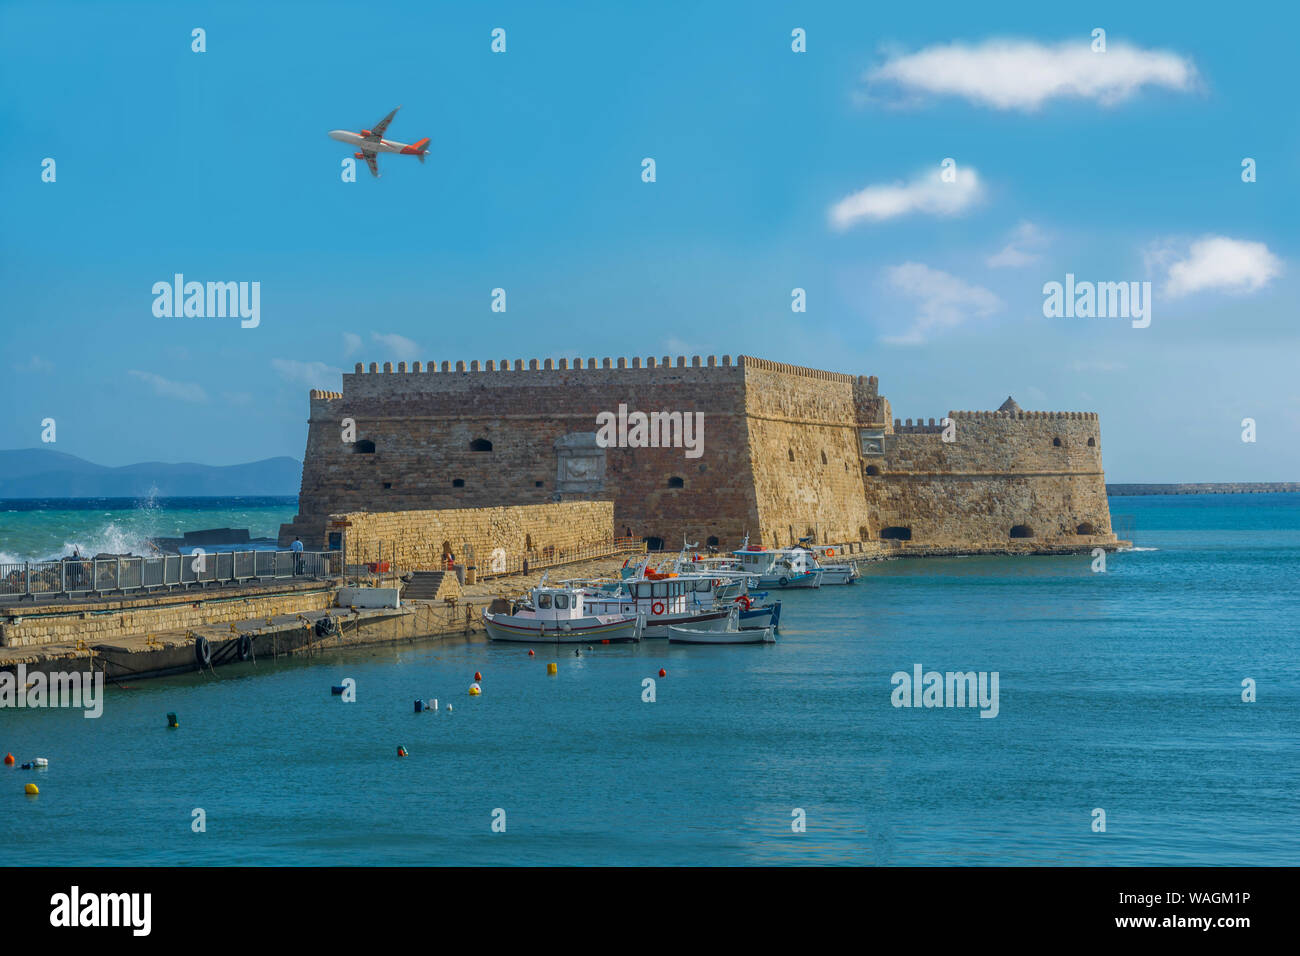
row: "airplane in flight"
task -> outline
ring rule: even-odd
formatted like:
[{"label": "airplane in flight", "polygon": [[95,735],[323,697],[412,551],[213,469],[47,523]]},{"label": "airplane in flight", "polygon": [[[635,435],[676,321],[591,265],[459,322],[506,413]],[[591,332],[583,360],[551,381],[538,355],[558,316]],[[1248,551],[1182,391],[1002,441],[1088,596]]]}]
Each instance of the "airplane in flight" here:
[{"label": "airplane in flight", "polygon": [[407,144],[383,139],[383,135],[400,106],[391,112],[371,129],[363,129],[359,133],[343,130],[331,130],[328,135],[336,140],[360,147],[361,151],[354,154],[356,158],[365,160],[373,176],[379,177],[376,155],[381,152],[414,155],[423,163],[430,140],[427,136],[413,144]]}]

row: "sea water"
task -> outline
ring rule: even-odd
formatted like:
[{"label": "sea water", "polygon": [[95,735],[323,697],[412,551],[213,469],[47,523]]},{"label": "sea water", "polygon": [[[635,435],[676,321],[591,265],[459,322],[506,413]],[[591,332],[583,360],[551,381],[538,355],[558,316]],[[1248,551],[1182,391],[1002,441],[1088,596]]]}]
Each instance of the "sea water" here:
[{"label": "sea water", "polygon": [[[655,641],[580,649],[497,645],[474,639],[343,650],[110,688],[99,720],[71,710],[0,711],[0,752],[50,759],[44,771],[0,770],[0,864],[428,864],[1294,865],[1300,857],[1297,827],[1300,625],[1300,495],[1117,497],[1111,509],[1131,516],[1136,551],[1107,555],[1105,572],[1095,572],[1093,556],[898,560],[869,564],[854,586],[774,593],[785,603],[777,645],[733,647],[681,646]],[[978,708],[895,708],[891,674],[927,670],[999,673],[998,716],[982,719]],[[357,682],[354,704],[329,693],[347,677]],[[413,701],[434,699],[439,710],[414,714]],[[1257,700],[1241,700],[1247,679],[1255,681]],[[478,670],[483,695],[467,695]],[[22,793],[26,781],[38,782],[39,797]]]}]

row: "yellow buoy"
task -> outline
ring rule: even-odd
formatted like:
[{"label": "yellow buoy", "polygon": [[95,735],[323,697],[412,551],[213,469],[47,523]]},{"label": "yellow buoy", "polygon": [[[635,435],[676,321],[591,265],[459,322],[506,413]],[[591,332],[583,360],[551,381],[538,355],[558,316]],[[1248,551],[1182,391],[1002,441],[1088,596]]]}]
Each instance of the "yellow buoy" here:
[{"label": "yellow buoy", "polygon": [[549,662],[547,666],[547,673],[550,675],[556,675],[558,670],[557,663],[553,662]]},{"label": "yellow buoy", "polygon": [[29,795],[39,795],[39,790],[36,784],[32,783],[27,783],[25,786],[25,793]]},{"label": "yellow buoy", "polygon": [[476,684],[472,684],[469,689],[469,696],[477,696],[481,694],[481,688]]}]

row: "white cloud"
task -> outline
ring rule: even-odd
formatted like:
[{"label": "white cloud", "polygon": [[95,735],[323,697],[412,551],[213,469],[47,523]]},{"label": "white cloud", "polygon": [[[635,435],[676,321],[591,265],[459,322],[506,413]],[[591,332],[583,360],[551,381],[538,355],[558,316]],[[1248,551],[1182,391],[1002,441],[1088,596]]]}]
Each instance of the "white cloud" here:
[{"label": "white cloud", "polygon": [[997,253],[987,258],[985,263],[992,268],[1006,267],[1019,268],[1036,263],[1042,259],[1042,254],[1033,250],[1043,248],[1048,242],[1042,230],[1029,221],[1021,221],[1013,232],[1007,244]]},{"label": "white cloud", "polygon": [[412,340],[398,334],[383,334],[372,331],[371,339],[385,350],[385,355],[400,361],[415,361],[421,353],[421,348]]},{"label": "white cloud", "polygon": [[348,333],[343,333],[344,345],[344,353],[346,357],[351,357],[362,349],[363,342],[361,336],[354,333]]},{"label": "white cloud", "polygon": [[882,221],[913,213],[947,216],[959,215],[983,198],[984,186],[974,167],[957,165],[953,182],[943,182],[941,168],[937,166],[920,172],[909,182],[873,185],[840,200],[831,207],[829,216],[832,227],[843,230],[863,221]]},{"label": "white cloud", "polygon": [[1107,106],[1124,101],[1148,85],[1186,93],[1197,86],[1197,71],[1190,59],[1171,52],[1138,48],[1122,43],[1109,43],[1106,52],[1093,52],[1088,37],[1053,45],[1027,40],[990,39],[973,45],[959,42],[928,47],[913,53],[896,55],[866,74],[867,84],[888,83],[910,94],[955,95],[994,109],[1035,111],[1052,98],[1090,99]]},{"label": "white cloud", "polygon": [[909,262],[886,269],[887,285],[901,296],[917,300],[917,314],[911,326],[903,335],[883,337],[883,341],[891,344],[910,345],[921,344],[929,339],[933,332],[953,329],[973,317],[987,317],[1002,307],[1002,301],[990,290],[966,282],[960,278],[917,262]]},{"label": "white cloud", "polygon": [[152,386],[156,394],[162,397],[171,398],[189,402],[202,403],[207,401],[208,397],[204,389],[196,383],[173,381],[152,373],[138,370],[129,370],[128,374]]},{"label": "white cloud", "polygon": [[52,372],[54,368],[54,364],[34,354],[26,363],[14,363],[13,368],[17,371],[28,371],[42,373]]},{"label": "white cloud", "polygon": [[1219,290],[1231,293],[1248,293],[1258,291],[1282,273],[1283,261],[1270,251],[1264,243],[1210,235],[1193,241],[1184,255],[1167,248],[1150,253],[1149,260],[1159,264],[1169,264],[1164,290],[1168,296],[1177,297],[1208,290]]},{"label": "white cloud", "polygon": [[309,388],[326,388],[332,385],[338,386],[336,378],[342,375],[342,370],[318,361],[304,362],[298,360],[277,358],[271,360],[270,364],[283,378],[295,384],[304,385]]}]

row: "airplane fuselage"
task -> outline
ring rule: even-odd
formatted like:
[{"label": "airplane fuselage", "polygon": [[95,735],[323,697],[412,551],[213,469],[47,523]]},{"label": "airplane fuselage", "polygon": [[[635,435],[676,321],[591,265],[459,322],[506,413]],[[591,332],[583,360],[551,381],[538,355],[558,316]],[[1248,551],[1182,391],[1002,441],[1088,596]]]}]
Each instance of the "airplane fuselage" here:
[{"label": "airplane fuselage", "polygon": [[347,143],[360,149],[364,152],[376,152],[399,153],[404,151],[415,152],[414,147],[408,144],[382,139],[377,141],[371,140],[354,132],[343,130],[334,130],[329,132],[329,136],[335,140]]}]

